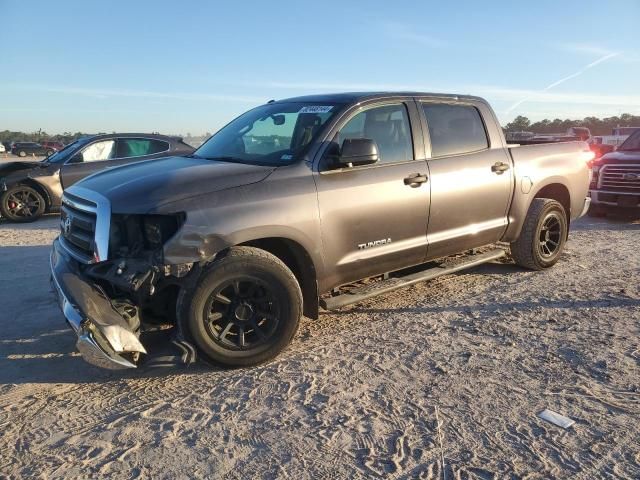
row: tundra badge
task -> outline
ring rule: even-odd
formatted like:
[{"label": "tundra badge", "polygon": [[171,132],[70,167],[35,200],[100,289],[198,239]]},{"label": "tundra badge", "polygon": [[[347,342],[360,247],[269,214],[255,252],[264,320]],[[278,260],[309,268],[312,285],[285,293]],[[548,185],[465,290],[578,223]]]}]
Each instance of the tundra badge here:
[{"label": "tundra badge", "polygon": [[372,241],[360,244],[358,244],[358,249],[361,250],[367,249],[373,247],[389,244],[392,242],[391,238],[386,238],[388,239],[384,239]]}]

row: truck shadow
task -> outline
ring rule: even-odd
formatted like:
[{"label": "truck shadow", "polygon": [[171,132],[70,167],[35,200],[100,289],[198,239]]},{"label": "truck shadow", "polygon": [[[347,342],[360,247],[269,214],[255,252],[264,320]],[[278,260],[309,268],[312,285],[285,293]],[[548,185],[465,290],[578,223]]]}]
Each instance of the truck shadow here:
[{"label": "truck shadow", "polygon": [[[0,270],[3,282],[0,292],[0,387],[12,384],[35,383],[98,383],[127,378],[165,377],[169,375],[219,372],[224,370],[199,363],[186,368],[182,366],[169,366],[162,368],[153,368],[146,366],[136,371],[107,371],[92,366],[84,362],[75,350],[75,335],[69,330],[50,290],[48,260],[50,249],[48,245],[0,246]],[[640,300],[625,298],[596,298],[588,300],[572,300],[535,303],[527,302],[515,302],[498,305],[483,305],[483,316],[488,316],[502,310],[524,308],[538,305],[553,308],[572,308],[587,307],[610,308],[622,306],[640,306]],[[573,224],[576,231],[611,231],[640,230],[640,221],[624,217],[603,219],[583,218]],[[484,275],[507,275],[520,272],[520,267],[507,263],[490,263],[468,271]],[[464,312],[478,306],[462,306],[420,307],[407,307],[393,308],[393,312],[425,313]],[[36,222],[12,227],[28,235],[36,230],[57,228],[58,219],[55,214]],[[389,313],[390,309],[361,307],[354,307],[322,314],[331,316],[350,315],[354,313],[372,314]],[[154,354],[162,354],[165,346],[153,345],[149,351]],[[0,224],[0,239],[2,234],[5,224]]]},{"label": "truck shadow", "polygon": [[608,216],[599,218],[587,217],[586,216],[572,223],[571,228],[572,231],[621,231],[640,230],[640,214],[609,214]]},{"label": "truck shadow", "polygon": [[[640,299],[628,298],[621,298],[604,297],[590,299],[576,300],[572,299],[548,301],[544,300],[535,302],[530,301],[495,304],[482,304],[480,319],[501,312],[540,307],[551,309],[609,308],[634,307],[640,307]],[[364,308],[354,307],[346,311],[335,311],[324,313],[328,315],[338,315],[359,313],[366,314],[394,313],[436,314],[449,313],[461,313],[465,314],[472,310],[480,309],[478,303],[469,305],[446,306],[430,307],[402,307],[390,309],[380,308]]]},{"label": "truck shadow", "polygon": [[[3,282],[0,292],[0,390],[5,385],[31,383],[92,383],[132,377],[164,376],[187,371],[191,373],[201,370],[211,372],[211,368],[205,368],[197,365],[187,368],[179,366],[114,372],[93,367],[82,360],[75,348],[76,336],[67,325],[50,288],[48,261],[50,245],[0,247],[0,270]],[[154,354],[167,354],[166,346],[153,344],[149,350]],[[39,223],[19,225],[20,230],[29,231]]]},{"label": "truck shadow", "polygon": [[[71,329],[64,327],[44,332],[25,332],[21,335],[10,336],[2,335],[0,342],[0,387],[13,384],[40,383],[102,383],[114,380],[161,377],[178,374],[204,372],[211,373],[223,369],[200,362],[187,366],[180,364],[177,360],[173,363],[167,361],[168,354],[177,353],[169,349],[167,344],[145,344],[151,356],[162,361],[142,365],[139,369],[111,371],[95,367],[85,362],[75,348],[75,335]],[[63,318],[52,315],[52,320],[64,324]]]}]

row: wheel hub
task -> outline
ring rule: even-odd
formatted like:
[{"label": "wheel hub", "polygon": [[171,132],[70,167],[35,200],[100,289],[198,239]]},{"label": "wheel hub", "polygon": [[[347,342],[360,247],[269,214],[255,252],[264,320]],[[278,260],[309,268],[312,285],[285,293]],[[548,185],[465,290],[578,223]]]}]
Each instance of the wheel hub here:
[{"label": "wheel hub", "polygon": [[253,316],[253,308],[249,303],[243,302],[237,306],[234,311],[235,318],[239,321],[244,322],[249,321]]}]

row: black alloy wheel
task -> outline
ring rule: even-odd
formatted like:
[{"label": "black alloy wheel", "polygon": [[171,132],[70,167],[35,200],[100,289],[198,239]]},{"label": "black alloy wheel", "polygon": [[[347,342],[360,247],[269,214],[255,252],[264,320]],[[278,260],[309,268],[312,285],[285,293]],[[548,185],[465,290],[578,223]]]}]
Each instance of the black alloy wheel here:
[{"label": "black alloy wheel", "polygon": [[185,300],[180,302],[184,309],[180,314],[186,336],[191,338],[202,356],[218,364],[229,367],[239,367],[255,365],[271,359],[287,347],[297,332],[303,309],[302,292],[295,275],[279,258],[270,253],[255,247],[238,246],[232,248],[211,263],[198,279],[192,292],[185,292]]},{"label": "black alloy wheel", "polygon": [[238,350],[249,350],[254,349],[268,342],[273,336],[277,329],[281,308],[278,298],[273,290],[273,286],[258,278],[244,277],[239,277],[233,280],[226,281],[214,290],[207,301],[203,315],[206,320],[206,328],[212,340],[223,348]]},{"label": "black alloy wheel", "polygon": [[549,259],[553,257],[558,251],[562,242],[562,234],[564,233],[562,227],[562,222],[557,211],[553,211],[548,213],[542,222],[539,232],[539,252],[542,258]]},{"label": "black alloy wheel", "polygon": [[46,203],[44,198],[38,191],[31,187],[24,185],[18,185],[6,191],[0,198],[0,213],[10,221],[23,223],[33,221],[42,216],[46,208]]},{"label": "black alloy wheel", "polygon": [[559,259],[567,239],[569,223],[567,219],[567,214],[563,205],[554,199],[536,198],[532,202],[526,216],[518,239],[511,243],[511,255],[517,264],[533,270],[541,270],[553,266]]}]

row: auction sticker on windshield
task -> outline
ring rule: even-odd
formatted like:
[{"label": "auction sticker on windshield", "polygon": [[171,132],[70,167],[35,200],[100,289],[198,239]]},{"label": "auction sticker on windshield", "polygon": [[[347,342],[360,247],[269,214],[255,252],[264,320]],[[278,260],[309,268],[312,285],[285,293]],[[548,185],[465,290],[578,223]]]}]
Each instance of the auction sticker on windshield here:
[{"label": "auction sticker on windshield", "polygon": [[304,106],[306,107],[302,107],[299,113],[325,113],[329,112],[332,108],[332,106]]}]

